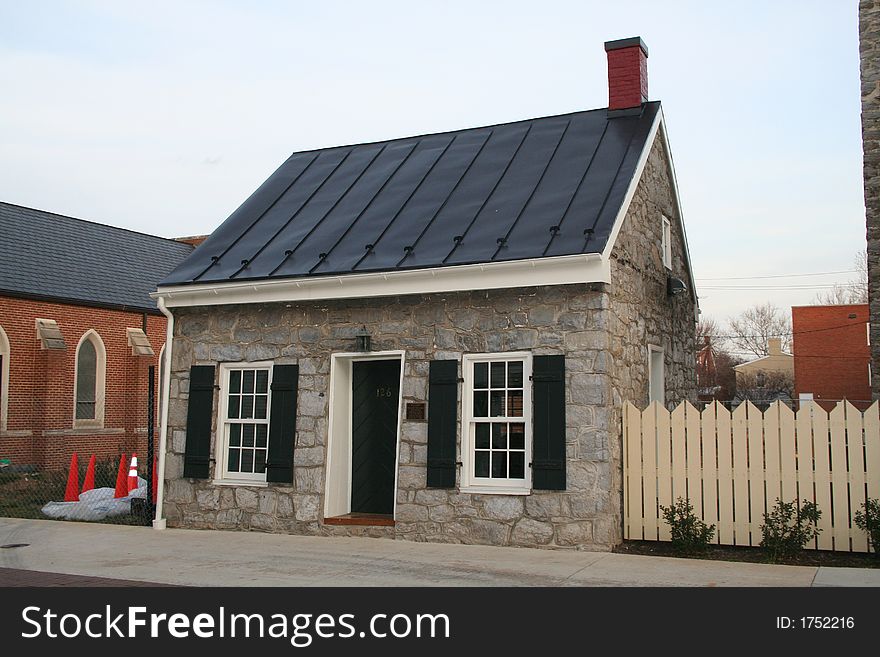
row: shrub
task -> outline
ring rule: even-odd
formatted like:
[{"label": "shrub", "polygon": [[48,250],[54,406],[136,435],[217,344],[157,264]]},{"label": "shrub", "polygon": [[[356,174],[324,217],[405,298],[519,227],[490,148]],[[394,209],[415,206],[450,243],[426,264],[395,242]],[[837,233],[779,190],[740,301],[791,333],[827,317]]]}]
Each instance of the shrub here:
[{"label": "shrub", "polygon": [[854,515],[854,521],[857,526],[868,534],[868,541],[874,552],[875,557],[880,557],[880,500],[870,498],[862,505],[864,512],[856,511]]},{"label": "shrub", "polygon": [[762,539],[760,545],[768,554],[771,561],[775,562],[795,556],[807,543],[815,538],[822,530],[815,526],[821,515],[821,511],[817,508],[816,503],[805,500],[798,507],[797,500],[790,502],[783,502],[777,498],[776,504],[770,512],[764,513],[764,523],[761,527]]},{"label": "shrub", "polygon": [[715,525],[708,526],[693,514],[693,508],[688,499],[683,499],[679,497],[675,503],[669,507],[660,506],[664,519],[670,527],[672,536],[672,546],[675,551],[683,554],[687,554],[704,551],[712,540],[715,530]]}]

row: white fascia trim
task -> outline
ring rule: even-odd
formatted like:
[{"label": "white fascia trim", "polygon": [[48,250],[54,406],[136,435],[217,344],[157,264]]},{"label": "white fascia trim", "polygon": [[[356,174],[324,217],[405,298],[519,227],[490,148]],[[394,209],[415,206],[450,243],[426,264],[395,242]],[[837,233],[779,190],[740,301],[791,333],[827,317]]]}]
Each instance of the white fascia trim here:
[{"label": "white fascia trim", "polygon": [[274,279],[255,281],[161,287],[150,295],[154,298],[163,298],[166,308],[255,303],[360,298],[538,286],[585,283],[610,283],[610,264],[605,256],[594,253],[501,262],[399,271],[287,279]]},{"label": "white fascia trim", "polygon": [[635,171],[628,188],[602,255],[605,260],[609,259],[619,233],[641,178],[649,156],[654,144],[658,131],[662,131],[665,144],[665,154],[672,186],[673,196],[682,233],[686,266],[690,279],[690,292],[697,307],[695,313],[699,314],[698,302],[685,227],[680,198],[663,111],[661,106],[646,140]]},{"label": "white fascia trim", "polygon": [[663,114],[662,105],[659,112],[660,118],[660,127],[662,131],[665,144],[665,151],[669,173],[672,183],[673,193],[673,197],[676,207],[682,233],[686,266],[690,279],[691,294],[696,306],[695,311],[696,316],[694,320],[698,319],[699,313],[699,304],[697,292],[695,286],[695,281],[689,249],[683,212],[677,179],[672,158],[670,143]]},{"label": "white fascia trim", "polygon": [[602,255],[604,259],[609,259],[637,188],[648,160],[660,124],[662,120],[662,112],[658,111],[642,150],[633,175],[630,181],[624,198],[614,222],[613,226]]}]

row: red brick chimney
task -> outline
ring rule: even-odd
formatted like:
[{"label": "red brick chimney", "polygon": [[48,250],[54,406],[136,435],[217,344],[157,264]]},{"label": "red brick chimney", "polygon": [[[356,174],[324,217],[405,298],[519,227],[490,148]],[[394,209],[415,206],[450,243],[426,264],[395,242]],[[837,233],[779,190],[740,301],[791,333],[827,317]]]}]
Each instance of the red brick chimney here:
[{"label": "red brick chimney", "polygon": [[608,111],[615,111],[640,109],[642,103],[648,100],[647,60],[648,54],[647,47],[640,37],[629,38],[605,42],[604,46],[607,53],[608,65],[609,97]]}]

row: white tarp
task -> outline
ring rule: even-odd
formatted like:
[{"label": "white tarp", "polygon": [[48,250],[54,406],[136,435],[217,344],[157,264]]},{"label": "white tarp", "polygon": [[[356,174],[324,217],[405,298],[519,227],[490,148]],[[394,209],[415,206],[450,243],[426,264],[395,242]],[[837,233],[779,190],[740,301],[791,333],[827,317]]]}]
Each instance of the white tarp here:
[{"label": "white tarp", "polygon": [[49,502],[42,509],[43,514],[54,519],[98,521],[110,517],[125,515],[129,514],[131,510],[131,498],[146,498],[147,488],[147,483],[145,479],[138,477],[138,487],[127,496],[122,498],[114,498],[115,488],[99,488],[80,493],[78,502]]}]

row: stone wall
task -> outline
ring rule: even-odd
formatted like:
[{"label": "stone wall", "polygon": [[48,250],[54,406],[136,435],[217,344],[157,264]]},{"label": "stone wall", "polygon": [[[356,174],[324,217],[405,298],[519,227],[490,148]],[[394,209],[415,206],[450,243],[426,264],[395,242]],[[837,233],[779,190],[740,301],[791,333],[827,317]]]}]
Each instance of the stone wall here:
[{"label": "stone wall", "polygon": [[[611,285],[576,285],[409,296],[378,299],[177,309],[172,373],[165,513],[171,526],[231,528],[311,534],[371,535],[429,541],[607,550],[622,540],[622,475],[620,417],[623,400],[643,405],[647,398],[647,343],[665,347],[667,399],[674,402],[695,395],[694,303],[690,294],[666,298],[666,271],[661,260],[661,212],[673,221],[673,273],[691,286],[684,258],[684,242],[672,193],[662,137],[658,136],[613,252]],[[377,350],[406,350],[403,401],[426,401],[430,360],[460,359],[463,354],[525,350],[566,356],[567,491],[536,491],[527,496],[476,494],[426,488],[427,423],[402,421],[395,527],[344,527],[323,525],[331,353],[353,351],[355,334],[365,324]],[[182,480],[189,366],[256,360],[300,363],[299,396],[293,484],[263,488],[216,486],[209,480]]]},{"label": "stone wall", "polygon": [[[316,534],[371,534],[419,540],[507,545],[545,545],[607,549],[619,539],[618,510],[612,507],[611,485],[619,469],[618,428],[611,424],[607,323],[608,295],[583,284],[515,290],[482,291],[366,300],[237,306],[175,310],[176,319],[169,417],[169,450],[166,467],[167,488],[165,513],[171,526],[234,528]],[[460,358],[463,353],[529,350],[536,354],[566,354],[568,489],[562,492],[539,491],[527,496],[472,494],[426,489],[426,422],[403,422],[399,463],[398,502],[394,528],[329,527],[322,524],[331,353],[353,351],[355,332],[365,324],[373,337],[373,350],[406,349],[403,401],[426,401],[429,360]],[[296,362],[300,365],[298,412],[293,485],[262,488],[216,486],[209,480],[182,480],[189,366],[241,360],[273,360],[277,363]]]},{"label": "stone wall", "polygon": [[880,55],[880,2],[876,0],[861,0],[859,5],[860,56],[861,60],[862,134],[864,157],[863,169],[866,212],[867,254],[868,267],[872,361],[872,391],[874,399],[880,398]]},{"label": "stone wall", "polygon": [[[691,292],[693,284],[688,272],[680,215],[673,194],[662,130],[657,136],[611,256],[612,283],[607,287],[610,298],[609,329],[611,386],[611,427],[621,427],[623,402],[629,401],[644,409],[648,400],[648,344],[664,348],[664,367],[667,405],[671,406],[683,400],[696,401],[695,306]],[[663,214],[672,222],[672,275],[684,281],[689,291],[671,298],[667,296],[667,270],[663,263],[661,248]],[[612,489],[612,508],[622,510],[622,469],[615,471]],[[613,441],[612,461],[621,462],[621,441]],[[622,519],[617,517],[618,526],[622,526]]]}]

